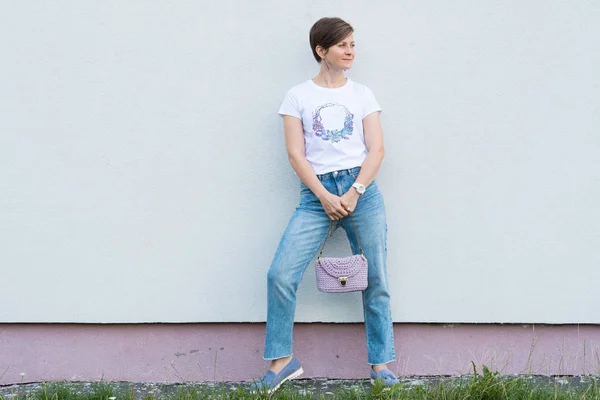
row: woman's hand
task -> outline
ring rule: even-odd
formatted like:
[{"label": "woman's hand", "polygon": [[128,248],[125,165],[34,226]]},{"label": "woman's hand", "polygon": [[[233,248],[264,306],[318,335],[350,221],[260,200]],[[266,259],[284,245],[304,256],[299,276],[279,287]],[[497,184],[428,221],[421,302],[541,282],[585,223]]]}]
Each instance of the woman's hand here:
[{"label": "woman's hand", "polygon": [[355,209],[360,195],[358,193],[352,186],[341,198],[341,202],[345,209],[348,213],[352,213]]},{"label": "woman's hand", "polygon": [[318,199],[320,200],[324,210],[328,216],[332,221],[338,220],[348,215],[348,211],[342,202],[342,198],[330,193],[328,193]]}]

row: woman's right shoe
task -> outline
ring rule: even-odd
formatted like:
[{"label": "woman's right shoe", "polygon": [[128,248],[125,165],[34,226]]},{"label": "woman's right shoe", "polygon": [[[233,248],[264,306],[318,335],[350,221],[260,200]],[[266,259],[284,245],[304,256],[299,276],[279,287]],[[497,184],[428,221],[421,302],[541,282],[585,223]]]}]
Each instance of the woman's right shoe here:
[{"label": "woman's right shoe", "polygon": [[370,374],[371,379],[371,383],[374,384],[376,380],[382,380],[387,388],[401,382],[399,380],[391,370],[387,369],[382,370],[377,373],[376,374],[372,368]]},{"label": "woman's right shoe", "polygon": [[286,366],[277,374],[269,369],[264,376],[259,380],[251,384],[250,389],[252,393],[267,391],[268,395],[274,392],[286,381],[294,379],[300,376],[304,372],[297,358],[293,356]]}]

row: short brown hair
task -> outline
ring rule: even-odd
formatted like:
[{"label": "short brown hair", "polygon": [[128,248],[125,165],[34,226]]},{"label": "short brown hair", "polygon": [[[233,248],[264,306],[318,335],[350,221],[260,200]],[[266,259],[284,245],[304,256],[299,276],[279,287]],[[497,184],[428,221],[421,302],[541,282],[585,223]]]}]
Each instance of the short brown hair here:
[{"label": "short brown hair", "polygon": [[320,63],[322,60],[315,50],[318,45],[327,50],[332,46],[340,42],[354,31],[352,26],[340,18],[329,18],[325,17],[320,19],[311,27],[309,35],[310,46],[316,61]]}]

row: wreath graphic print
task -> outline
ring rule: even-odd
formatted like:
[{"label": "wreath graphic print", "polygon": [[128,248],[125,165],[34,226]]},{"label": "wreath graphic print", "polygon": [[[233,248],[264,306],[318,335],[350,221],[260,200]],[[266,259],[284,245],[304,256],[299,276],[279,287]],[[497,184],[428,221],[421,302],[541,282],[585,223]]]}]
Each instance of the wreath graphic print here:
[{"label": "wreath graphic print", "polygon": [[[319,106],[313,113],[313,131],[315,135],[325,141],[330,141],[333,143],[337,143],[344,139],[348,140],[352,134],[354,129],[353,120],[354,115],[343,105],[335,103],[329,103]],[[330,107],[341,107],[345,114],[343,129],[328,129],[324,127],[322,120],[321,111]]]}]

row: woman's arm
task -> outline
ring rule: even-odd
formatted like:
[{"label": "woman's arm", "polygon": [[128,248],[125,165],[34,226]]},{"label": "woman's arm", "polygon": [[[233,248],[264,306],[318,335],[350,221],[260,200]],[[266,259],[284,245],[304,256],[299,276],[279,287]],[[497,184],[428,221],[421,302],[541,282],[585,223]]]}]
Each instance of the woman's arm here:
[{"label": "woman's arm", "polygon": [[341,203],[341,198],[327,191],[320,181],[317,177],[310,163],[306,160],[304,136],[302,124],[301,120],[292,116],[284,115],[284,127],[286,147],[290,164],[296,173],[304,183],[315,195],[321,202],[326,213],[331,220],[338,220],[349,214]]},{"label": "woman's arm", "polygon": [[[367,187],[374,179],[378,171],[385,154],[383,143],[383,136],[379,112],[374,112],[363,118],[363,128],[365,143],[368,152],[367,156],[362,165],[360,172],[355,181]],[[344,194],[341,198],[346,210],[350,212],[354,211],[359,195],[352,186],[349,191]]]},{"label": "woman's arm", "polygon": [[363,119],[363,128],[365,143],[368,153],[357,178],[355,181],[362,184],[366,187],[374,180],[385,154],[383,142],[383,135],[379,112],[373,112]]}]

